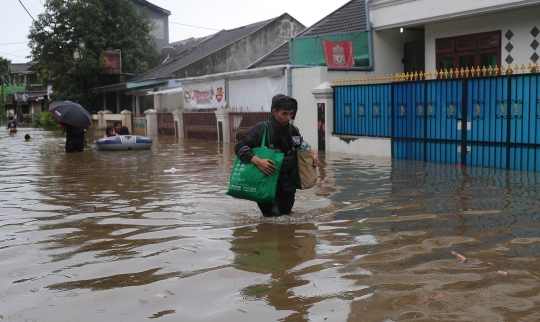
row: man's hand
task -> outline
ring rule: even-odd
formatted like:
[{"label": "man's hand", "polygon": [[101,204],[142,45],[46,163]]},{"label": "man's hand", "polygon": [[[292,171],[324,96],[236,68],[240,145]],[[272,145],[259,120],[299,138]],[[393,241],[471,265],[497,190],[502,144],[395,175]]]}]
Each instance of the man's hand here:
[{"label": "man's hand", "polygon": [[261,159],[257,156],[253,156],[250,163],[254,163],[258,168],[260,170],[267,175],[269,175],[273,174],[276,170],[276,168],[274,164],[274,161],[269,159]]},{"label": "man's hand", "polygon": [[316,152],[314,151],[316,150],[312,150],[313,156],[313,165],[314,167],[318,167],[320,165],[320,161]]}]

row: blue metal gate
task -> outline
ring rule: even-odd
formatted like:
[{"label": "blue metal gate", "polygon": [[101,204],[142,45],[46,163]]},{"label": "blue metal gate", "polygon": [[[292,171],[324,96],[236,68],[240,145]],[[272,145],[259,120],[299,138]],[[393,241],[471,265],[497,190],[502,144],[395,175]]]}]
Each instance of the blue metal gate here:
[{"label": "blue metal gate", "polygon": [[334,133],[342,135],[355,135],[375,137],[390,137],[391,133],[390,111],[391,109],[391,84],[380,84],[378,85],[350,86],[339,87],[334,94],[334,100],[335,114],[340,116],[334,118]]},{"label": "blue metal gate", "polygon": [[461,163],[462,139],[462,133],[459,121],[462,119],[460,105],[462,98],[462,91],[463,85],[462,80],[450,80],[448,81],[414,82],[410,83],[395,83],[393,87],[393,105],[395,109],[393,116],[392,156],[398,158],[447,163]]},{"label": "blue metal gate", "polygon": [[388,137],[392,139],[392,154],[394,158],[522,170],[540,171],[540,78],[540,74],[533,73],[524,75],[511,75],[403,82],[385,84],[335,86],[334,95],[334,133],[340,135]]}]

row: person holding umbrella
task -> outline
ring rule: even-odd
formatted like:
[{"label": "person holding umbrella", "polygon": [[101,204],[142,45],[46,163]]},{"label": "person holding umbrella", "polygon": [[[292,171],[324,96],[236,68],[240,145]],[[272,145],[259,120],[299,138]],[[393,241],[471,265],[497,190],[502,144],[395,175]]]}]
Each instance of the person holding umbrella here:
[{"label": "person holding umbrella", "polygon": [[49,104],[49,111],[59,122],[58,127],[63,129],[66,134],[66,143],[65,148],[66,152],[82,152],[84,148],[86,128],[92,125],[92,119],[89,112],[79,104],[69,101],[60,101]]},{"label": "person holding umbrella", "polygon": [[81,152],[84,150],[85,140],[86,127],[82,128],[77,127],[64,123],[59,123],[58,126],[60,129],[64,129],[62,133],[66,133],[66,141],[65,148],[66,152]]}]

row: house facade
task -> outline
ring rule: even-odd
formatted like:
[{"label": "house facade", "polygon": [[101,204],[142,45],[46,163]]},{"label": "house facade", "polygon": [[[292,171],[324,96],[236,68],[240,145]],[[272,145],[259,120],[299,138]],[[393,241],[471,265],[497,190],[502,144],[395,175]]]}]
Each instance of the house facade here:
[{"label": "house facade", "polygon": [[[410,73],[424,73],[448,70],[499,67],[536,65],[538,58],[538,18],[534,16],[540,9],[540,1],[470,1],[460,0],[451,2],[427,0],[353,0],[294,37],[290,42],[279,47],[247,67],[251,70],[264,69],[264,74],[270,74],[269,69],[282,70],[287,83],[282,93],[294,96],[299,102],[300,107],[295,122],[302,130],[303,137],[313,144],[321,139],[320,123],[326,124],[322,134],[326,151],[391,157],[391,138],[355,135],[334,134],[334,100],[328,97],[332,92],[332,85],[363,79],[372,81],[386,79],[391,82],[397,74]],[[348,39],[360,39],[365,46],[355,47],[355,67],[339,68],[327,66],[324,61],[320,41],[325,40],[344,41]],[[245,78],[251,80],[243,84],[243,93],[229,90],[228,103],[257,90],[259,86],[252,73]],[[225,73],[214,76],[232,83],[238,81],[238,75]],[[307,50],[312,57],[301,57],[297,54],[310,43],[316,44]],[[179,78],[179,83],[202,82],[201,78]],[[262,74],[260,79],[269,78]]]},{"label": "house facade", "polygon": [[149,13],[149,17],[154,23],[154,30],[150,33],[155,37],[155,41],[158,51],[161,51],[161,49],[169,44],[169,23],[168,19],[171,13],[171,12],[167,10],[155,5],[148,1],[144,0],[131,0],[137,12],[140,13],[143,8],[147,8]]},{"label": "house facade", "polygon": [[[404,50],[408,43],[418,41],[424,43],[419,48],[424,51],[425,64],[423,70],[476,67],[515,64],[534,64],[539,60],[538,48],[540,21],[536,14],[540,8],[540,1],[479,0],[475,1],[458,0],[450,2],[422,0],[406,1],[375,0],[370,4],[373,29],[382,35],[387,33],[400,34],[404,40]],[[411,58],[405,56],[410,53],[404,52],[404,58]]]},{"label": "house facade", "polygon": [[[400,1],[380,0],[366,1],[373,31],[373,53],[374,67],[372,72],[350,72],[328,71],[327,81],[331,83],[356,77],[367,78],[387,77],[398,73],[433,72],[444,70],[465,70],[500,67],[533,66],[538,62],[539,30],[540,19],[535,15],[540,11],[540,1],[501,1],[473,1],[459,0],[450,2],[427,0],[404,0]],[[391,140],[383,138],[361,137],[351,137],[327,134],[327,148],[332,151],[364,155],[391,156]],[[327,114],[334,111],[327,109]],[[331,121],[333,116],[329,115]]]},{"label": "house facade", "polygon": [[[93,93],[121,92],[131,96],[133,100],[133,111],[137,116],[148,109],[154,109],[160,111],[171,111],[184,108],[183,91],[182,87],[172,88],[175,84],[170,84],[168,80],[181,78],[198,77],[242,70],[267,53],[287,42],[291,38],[306,28],[291,16],[285,13],[277,17],[234,29],[220,31],[215,34],[205,37],[184,40],[172,43],[162,51],[162,55],[167,58],[163,64],[152,69],[131,79],[129,83],[93,89]],[[226,95],[226,89],[222,87],[222,94]],[[211,108],[222,108],[221,104]],[[227,102],[225,98],[217,103]]]},{"label": "house facade", "polygon": [[48,100],[47,88],[39,79],[36,74],[35,68],[36,62],[29,62],[25,63],[9,63],[8,70],[11,82],[11,90],[5,89],[5,112],[12,116],[16,114],[19,120],[29,120],[33,114],[42,112],[46,106],[47,98]]},{"label": "house facade", "polygon": [[[360,79],[366,80],[394,76],[399,73],[430,72],[434,73],[441,70],[471,69],[495,67],[524,66],[526,72],[530,63],[533,67],[538,61],[540,19],[536,15],[540,10],[540,1],[461,1],[405,0],[401,1],[379,0],[367,0],[365,9],[370,19],[372,32],[372,70],[339,70],[325,67],[292,69],[292,93],[306,109],[300,109],[296,122],[303,131],[303,135],[311,142],[316,142],[318,129],[315,124],[320,123],[317,107],[321,100],[316,98],[312,93],[315,88],[325,82],[329,84],[337,84],[341,81]],[[391,157],[392,153],[391,139],[363,136],[351,136],[334,134],[334,100],[327,100],[325,104],[326,126],[325,136],[326,150],[353,154]]]}]

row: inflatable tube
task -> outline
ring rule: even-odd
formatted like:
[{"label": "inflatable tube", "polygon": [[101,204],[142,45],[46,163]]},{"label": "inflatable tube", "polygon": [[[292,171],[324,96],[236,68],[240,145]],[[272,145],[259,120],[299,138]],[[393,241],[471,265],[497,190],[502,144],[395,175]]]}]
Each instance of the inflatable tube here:
[{"label": "inflatable tube", "polygon": [[142,136],[130,135],[121,135],[119,136],[110,137],[92,141],[94,142],[91,144],[100,150],[118,151],[133,150],[141,150],[150,149],[153,143],[151,138],[146,137]]}]

